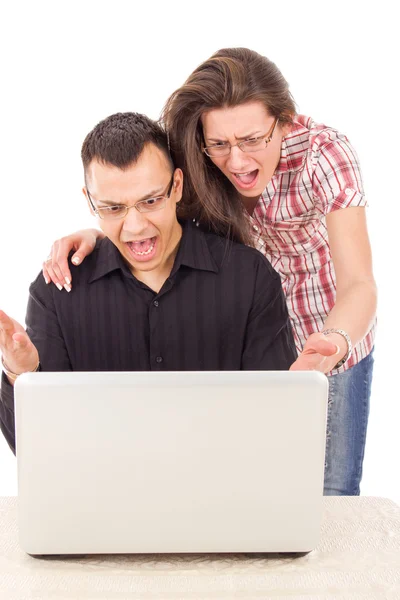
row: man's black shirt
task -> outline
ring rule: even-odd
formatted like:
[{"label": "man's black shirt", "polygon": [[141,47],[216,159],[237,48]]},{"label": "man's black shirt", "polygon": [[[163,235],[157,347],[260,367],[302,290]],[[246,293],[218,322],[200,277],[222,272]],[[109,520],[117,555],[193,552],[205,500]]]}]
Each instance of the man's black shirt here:
[{"label": "man's black shirt", "polygon": [[[297,356],[280,279],[267,260],[256,250],[203,231],[190,222],[183,225],[183,234],[171,273],[158,294],[135,278],[117,248],[106,238],[98,242],[95,249],[79,267],[70,266],[73,277],[73,292],[60,291],[53,285],[46,285],[41,272],[31,286],[26,318],[27,332],[39,353],[42,371],[233,370],[287,370]],[[0,409],[1,428],[11,448],[15,450],[13,389],[3,373]]]}]

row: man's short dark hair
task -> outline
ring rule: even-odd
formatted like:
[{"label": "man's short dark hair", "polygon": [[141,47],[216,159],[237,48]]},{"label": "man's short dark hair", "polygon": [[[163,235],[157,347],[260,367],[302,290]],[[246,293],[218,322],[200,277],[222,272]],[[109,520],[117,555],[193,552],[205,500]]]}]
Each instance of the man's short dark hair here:
[{"label": "man's short dark hair", "polygon": [[99,122],[86,137],[82,145],[81,156],[85,172],[93,159],[101,163],[113,165],[123,170],[136,163],[140,156],[146,144],[152,143],[164,153],[173,170],[173,164],[169,152],[167,135],[159,124],[146,116],[138,113],[128,112],[114,114]]}]

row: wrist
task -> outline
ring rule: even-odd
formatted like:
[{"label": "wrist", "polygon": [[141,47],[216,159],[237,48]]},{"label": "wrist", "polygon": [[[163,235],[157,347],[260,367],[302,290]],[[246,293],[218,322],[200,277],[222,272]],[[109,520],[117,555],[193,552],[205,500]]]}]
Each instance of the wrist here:
[{"label": "wrist", "polygon": [[26,369],[22,371],[17,373],[10,369],[5,362],[3,357],[1,357],[1,361],[2,369],[11,384],[13,385],[18,377],[22,374],[26,372],[36,372],[39,368],[40,363],[38,359],[35,367],[31,369]]},{"label": "wrist", "polygon": [[348,346],[347,342],[345,338],[339,334],[334,332],[325,334],[326,333],[322,332],[325,338],[336,345],[338,347],[338,351],[335,356],[337,362],[344,357],[348,350]]},{"label": "wrist", "polygon": [[340,367],[350,358],[352,351],[352,345],[350,337],[343,329],[330,328],[320,332],[339,347],[339,351],[335,358],[336,358],[336,362],[332,369],[336,369]]}]

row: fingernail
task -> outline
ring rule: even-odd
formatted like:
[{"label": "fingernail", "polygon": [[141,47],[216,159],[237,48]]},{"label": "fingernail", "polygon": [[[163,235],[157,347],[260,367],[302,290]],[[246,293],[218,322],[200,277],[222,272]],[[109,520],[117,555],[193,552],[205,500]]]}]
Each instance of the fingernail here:
[{"label": "fingernail", "polygon": [[47,283],[48,285],[50,281],[49,280],[47,277],[44,277],[46,285]]},{"label": "fingernail", "polygon": [[80,261],[80,258],[79,257],[75,257],[72,259],[72,263],[76,265],[78,265]]},{"label": "fingernail", "polygon": [[56,286],[61,292],[63,288],[61,285],[62,284],[56,283]]},{"label": "fingernail", "polygon": [[64,287],[64,289],[68,292],[72,291],[71,290],[71,287],[65,284]]},{"label": "fingernail", "polygon": [[65,277],[65,281],[67,285],[70,285],[71,283],[70,279],[67,277]]}]

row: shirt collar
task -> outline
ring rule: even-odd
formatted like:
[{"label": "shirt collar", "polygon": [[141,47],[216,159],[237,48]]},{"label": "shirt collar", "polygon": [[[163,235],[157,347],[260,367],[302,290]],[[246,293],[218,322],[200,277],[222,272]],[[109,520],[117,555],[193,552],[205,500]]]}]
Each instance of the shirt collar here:
[{"label": "shirt collar", "polygon": [[171,274],[175,274],[181,265],[184,265],[194,269],[209,271],[217,273],[219,269],[210,251],[206,238],[206,233],[201,230],[193,221],[188,220],[181,224],[183,228],[182,238]]},{"label": "shirt collar", "polygon": [[281,155],[280,160],[274,174],[279,174],[291,171],[297,171],[301,169],[304,164],[310,144],[309,139],[310,135],[311,119],[302,115],[297,115],[295,120],[293,122],[292,128],[290,133],[282,139]]},{"label": "shirt collar", "polygon": [[[182,236],[171,274],[172,275],[176,273],[181,265],[184,265],[194,269],[214,272],[218,272],[217,264],[212,256],[206,240],[206,234],[191,221],[186,221],[181,223],[182,227]],[[125,276],[131,277],[132,275],[128,266],[116,246],[108,239],[108,238],[104,238],[97,247],[97,257],[94,270],[88,281],[90,283],[97,280],[115,270],[120,269]]]},{"label": "shirt collar", "polygon": [[115,270],[120,269],[124,275],[130,276],[130,272],[129,268],[116,246],[107,237],[101,240],[96,249],[97,255],[94,269],[88,280],[91,283],[105,276]]}]

